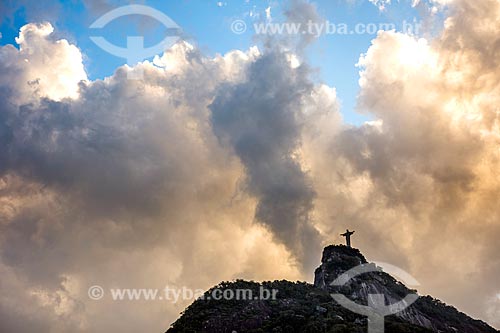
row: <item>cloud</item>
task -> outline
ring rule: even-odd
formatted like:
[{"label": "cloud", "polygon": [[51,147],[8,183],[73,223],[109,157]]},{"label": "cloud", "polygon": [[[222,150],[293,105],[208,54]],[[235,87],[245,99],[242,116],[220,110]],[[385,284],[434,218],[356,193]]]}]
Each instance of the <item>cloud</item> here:
[{"label": "cloud", "polygon": [[[51,39],[52,26],[31,24],[22,29],[18,41],[22,46],[20,51],[9,45],[2,48],[1,78],[0,93],[4,102],[0,109],[0,177],[1,209],[0,264],[3,278],[0,286],[3,295],[19,295],[1,298],[2,329],[21,332],[34,330],[59,332],[76,331],[128,331],[165,329],[189,302],[156,304],[150,302],[122,303],[105,300],[99,302],[91,301],[86,294],[88,286],[162,288],[166,285],[195,288],[207,288],[221,280],[234,277],[257,278],[300,278],[298,270],[288,248],[274,241],[271,232],[254,222],[255,200],[239,187],[245,172],[238,159],[221,146],[210,125],[210,105],[220,84],[236,84],[245,80],[245,69],[262,56],[255,48],[245,52],[237,51],[211,58],[204,57],[189,44],[181,43],[163,55],[133,68],[120,67],[113,76],[101,81],[87,81],[76,61],[81,59],[78,49],[64,41]],[[127,72],[143,69],[146,81],[127,80]]]},{"label": "cloud", "polygon": [[382,11],[385,10],[386,6],[391,4],[391,0],[368,0],[376,6]]},{"label": "cloud", "polygon": [[[41,97],[46,97],[58,101],[65,97],[76,97],[78,89],[78,83],[87,78],[82,62],[82,57],[78,48],[63,39],[56,42],[52,40],[53,27],[48,23],[28,24],[22,27],[16,41],[19,46],[19,51],[11,45],[7,45],[1,49],[2,62],[1,67],[2,72],[10,73],[16,77],[15,87],[10,86],[15,92],[17,96],[16,103],[26,103]],[[4,76],[0,85],[7,86],[10,80],[9,76]]]},{"label": "cloud", "polygon": [[[474,4],[464,1],[455,1],[449,9],[452,14],[446,21],[442,35],[431,41],[393,32],[380,32],[365,55],[360,60],[360,81],[359,108],[375,117],[378,122],[343,130],[330,142],[314,141],[308,144],[314,151],[308,154],[320,156],[310,169],[318,199],[315,203],[317,220],[335,219],[337,224],[354,226],[361,231],[355,244],[367,249],[372,258],[383,257],[411,270],[423,285],[423,292],[442,298],[470,314],[489,320],[487,299],[499,289],[496,279],[500,265],[493,252],[498,251],[495,239],[499,237],[498,180],[499,107],[499,59],[498,26],[499,1],[490,1]],[[320,229],[335,232],[326,222]],[[329,179],[329,186],[324,184]]]},{"label": "cloud", "polygon": [[294,152],[300,145],[300,134],[303,121],[304,96],[311,94],[314,85],[308,80],[307,68],[302,67],[294,68],[284,55],[278,51],[273,51],[260,58],[249,67],[246,81],[235,86],[223,86],[219,89],[211,106],[213,127],[216,134],[233,149],[244,165],[248,174],[246,184],[247,190],[259,199],[256,214],[256,219],[271,229],[278,239],[291,248],[301,263],[308,265],[306,272],[312,270],[310,266],[313,261],[305,256],[310,255],[319,256],[320,239],[310,220],[310,212],[313,208],[315,193],[306,174],[302,169],[299,161],[294,156]]},{"label": "cloud", "polygon": [[270,21],[272,20],[271,11],[271,6],[269,6],[265,9],[266,19],[266,20]]},{"label": "cloud", "polygon": [[[424,5],[431,8],[433,13],[437,13],[441,9],[448,5],[452,4],[453,0],[411,0],[411,7],[416,7],[420,5]],[[379,11],[385,11],[390,4],[391,6],[392,0],[368,0],[369,2],[378,7]],[[356,2],[356,0],[347,0],[349,4]],[[361,0],[364,1],[366,0]]]},{"label": "cloud", "polygon": [[[284,13],[287,21],[293,24],[299,25],[303,27],[308,26],[308,24],[314,23],[319,24],[323,23],[324,19],[318,12],[316,5],[307,0],[292,0],[287,3],[288,7]],[[294,49],[298,52],[302,52],[302,50],[315,40],[318,37],[308,33],[306,34],[302,34],[298,39],[295,37],[292,38],[292,42],[297,44]]]}]

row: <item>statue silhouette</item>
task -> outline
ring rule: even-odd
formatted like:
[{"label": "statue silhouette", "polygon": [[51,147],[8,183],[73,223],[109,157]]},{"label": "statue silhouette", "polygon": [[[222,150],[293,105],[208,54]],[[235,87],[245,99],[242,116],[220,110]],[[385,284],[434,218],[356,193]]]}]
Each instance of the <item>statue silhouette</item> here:
[{"label": "statue silhouette", "polygon": [[346,238],[346,245],[349,247],[351,247],[351,243],[350,238],[352,234],[354,234],[355,231],[350,231],[347,229],[346,228],[346,232],[340,235]]}]

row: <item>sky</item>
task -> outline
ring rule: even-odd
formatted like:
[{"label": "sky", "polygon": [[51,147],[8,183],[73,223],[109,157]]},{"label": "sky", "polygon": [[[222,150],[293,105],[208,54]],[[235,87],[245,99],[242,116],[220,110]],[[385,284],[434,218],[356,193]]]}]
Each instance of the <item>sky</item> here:
[{"label": "sky", "polygon": [[[223,54],[234,49],[244,50],[255,43],[255,31],[251,24],[265,21],[266,9],[270,9],[271,16],[276,21],[281,21],[288,2],[270,1],[216,1],[196,0],[194,1],[157,1],[139,2],[164,12],[182,28],[184,39],[195,45],[207,55]],[[37,22],[47,20],[56,28],[56,34],[75,43],[85,56],[84,61],[86,71],[89,79],[102,79],[113,74],[116,68],[126,63],[125,59],[117,57],[102,50],[88,38],[95,33],[89,26],[104,13],[116,7],[130,2],[98,1],[69,1],[63,2],[49,1],[43,6],[34,1],[15,1],[7,2],[4,16],[0,27],[3,37],[0,41],[0,45],[14,44],[20,27],[32,21]],[[335,87],[343,107],[341,111],[347,122],[357,125],[371,119],[370,115],[357,112],[356,98],[359,87],[358,82],[359,70],[356,66],[360,55],[367,50],[378,29],[374,29],[371,33],[353,34],[323,34],[307,52],[310,65],[318,69],[316,80]],[[407,0],[387,7],[383,10],[368,1],[351,0],[315,1],[324,19],[336,24],[348,24],[351,30],[357,24],[394,24],[397,29],[402,31],[404,22],[422,21],[422,6],[409,6]],[[101,31],[104,36],[116,45],[125,45],[126,36],[135,34],[145,36],[145,45],[152,45],[161,40],[165,31],[161,23],[153,19],[131,15],[116,20]],[[237,34],[231,31],[231,22],[241,19],[249,25],[244,34]],[[431,29],[422,28],[422,34],[432,33]],[[129,24],[130,19],[138,24]]]},{"label": "sky", "polygon": [[[433,0],[409,1],[366,0],[344,1],[165,1],[117,2],[102,0],[52,1],[11,0],[0,4],[0,241],[0,330],[11,332],[128,332],[165,330],[191,301],[112,301],[108,288],[208,288],[224,280],[241,278],[259,280],[283,279],[312,281],[314,268],[319,266],[322,246],[343,242],[339,234],[347,228],[357,230],[352,242],[370,260],[386,262],[406,270],[420,282],[419,291],[442,300],[473,316],[500,328],[500,264],[498,238],[500,234],[500,147],[500,39],[500,1]],[[89,26],[114,8],[137,3],[165,14],[182,29],[174,45],[132,64],[100,48],[90,37],[98,35],[123,48],[128,36],[143,36],[146,47],[156,44],[170,33],[159,22],[137,14],[122,17],[97,30]],[[259,24],[323,24],[327,22],[352,29],[357,25],[376,27],[374,33],[258,34]],[[101,285],[108,294],[98,301],[88,296],[89,286]],[[419,32],[403,30],[403,21],[420,23]],[[395,29],[377,29],[388,23],[395,23]]]}]

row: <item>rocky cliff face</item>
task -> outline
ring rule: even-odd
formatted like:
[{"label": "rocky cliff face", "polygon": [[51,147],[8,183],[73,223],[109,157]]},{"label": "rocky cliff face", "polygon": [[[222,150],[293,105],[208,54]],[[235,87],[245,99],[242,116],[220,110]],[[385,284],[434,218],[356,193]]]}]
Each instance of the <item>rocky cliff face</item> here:
[{"label": "rocky cliff face", "polygon": [[[400,301],[410,294],[417,294],[416,290],[410,289],[375,265],[371,263],[373,271],[354,276],[341,286],[332,286],[332,282],[348,270],[363,264],[367,264],[366,258],[356,249],[339,245],[337,246],[329,246],[324,249],[321,265],[315,271],[314,285],[319,288],[331,294],[342,294],[357,303],[367,305],[369,298],[373,295],[383,295],[387,304],[394,304]],[[394,315],[407,322],[427,328],[435,332],[465,332],[469,333],[482,332],[497,332],[482,321],[472,319],[454,308],[428,296],[418,298],[414,303]]]},{"label": "rocky cliff face", "polygon": [[[367,305],[375,295],[383,295],[387,304],[397,303],[409,294],[417,293],[373,265],[368,263],[359,250],[342,246],[329,246],[324,249],[321,265],[315,271],[314,285],[300,282],[279,281],[258,283],[245,281],[224,282],[206,292],[204,299],[199,299],[189,306],[167,332],[171,333],[182,332],[313,332],[366,332],[368,320],[365,316],[352,312],[334,300],[330,294],[342,294],[354,303]],[[396,314],[385,317],[385,332],[391,333],[418,332],[431,332],[492,333],[497,331],[481,321],[473,319],[451,307],[429,296],[417,298],[413,304]],[[242,289],[253,290],[254,295],[258,295],[261,288],[278,291],[275,299],[251,299],[245,300],[227,299],[215,300],[210,298],[214,290],[222,292],[229,289],[235,292]],[[331,285],[335,280],[351,269],[360,265],[368,267],[370,271],[352,277],[340,285]]]}]

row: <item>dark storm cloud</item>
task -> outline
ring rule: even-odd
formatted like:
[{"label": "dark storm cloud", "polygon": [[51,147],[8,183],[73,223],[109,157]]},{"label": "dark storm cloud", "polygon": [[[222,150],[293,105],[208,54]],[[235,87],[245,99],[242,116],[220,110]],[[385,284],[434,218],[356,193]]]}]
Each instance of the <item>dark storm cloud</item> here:
[{"label": "dark storm cloud", "polygon": [[299,162],[294,156],[294,152],[300,145],[302,122],[303,97],[311,93],[313,87],[308,78],[308,73],[305,67],[292,68],[284,53],[277,51],[270,51],[255,62],[248,69],[246,81],[234,86],[222,86],[218,91],[214,101],[210,107],[212,111],[212,122],[214,130],[224,143],[228,143],[240,158],[247,171],[247,189],[259,199],[256,214],[256,219],[270,228],[279,240],[284,242],[298,257],[301,263],[311,270],[311,259],[306,257],[312,253],[317,254],[320,241],[317,232],[310,222],[310,212],[313,208],[315,194],[307,174],[302,170]]}]

